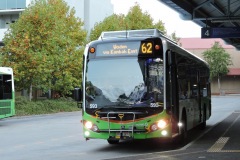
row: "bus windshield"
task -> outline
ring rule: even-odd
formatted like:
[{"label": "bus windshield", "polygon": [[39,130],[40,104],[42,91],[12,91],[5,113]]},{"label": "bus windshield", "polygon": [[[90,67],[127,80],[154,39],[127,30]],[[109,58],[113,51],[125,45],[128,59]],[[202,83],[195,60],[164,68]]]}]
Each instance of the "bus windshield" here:
[{"label": "bus windshield", "polygon": [[12,76],[10,75],[6,75],[2,74],[4,75],[0,75],[0,100],[8,99],[12,99]]},{"label": "bus windshield", "polygon": [[163,102],[163,64],[162,60],[158,58],[152,59],[141,58],[135,57],[129,58],[103,59],[98,59],[90,60],[87,65],[86,84],[86,108],[118,107],[160,107]]}]

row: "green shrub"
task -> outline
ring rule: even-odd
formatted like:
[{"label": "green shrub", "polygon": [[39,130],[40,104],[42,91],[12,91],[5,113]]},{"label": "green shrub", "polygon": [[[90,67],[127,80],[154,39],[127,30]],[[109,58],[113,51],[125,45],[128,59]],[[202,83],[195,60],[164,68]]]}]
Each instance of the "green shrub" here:
[{"label": "green shrub", "polygon": [[78,111],[81,109],[77,108],[77,103],[73,100],[70,98],[49,99],[32,101],[29,101],[26,97],[18,96],[15,100],[16,116],[33,115],[46,114],[62,112],[67,112]]}]

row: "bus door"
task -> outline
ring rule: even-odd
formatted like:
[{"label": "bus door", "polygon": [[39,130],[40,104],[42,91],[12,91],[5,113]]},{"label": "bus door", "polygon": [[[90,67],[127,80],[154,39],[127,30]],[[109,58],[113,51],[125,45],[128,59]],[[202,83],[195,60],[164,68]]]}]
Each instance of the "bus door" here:
[{"label": "bus door", "polygon": [[196,103],[197,105],[194,110],[195,114],[195,124],[199,124],[199,122],[201,122],[202,111],[201,106],[201,100],[200,85],[200,73],[198,70],[196,73],[196,88],[194,89],[196,94]]},{"label": "bus door", "polygon": [[170,72],[169,77],[171,83],[170,84],[170,103],[171,108],[173,115],[173,132],[178,132],[178,128],[177,125],[176,125],[179,120],[179,104],[178,85],[177,74],[176,57],[175,53],[169,50],[167,56],[168,54],[169,71]]},{"label": "bus door", "polygon": [[200,81],[200,71],[197,72],[198,82],[198,99],[199,113],[199,117],[198,115],[199,119],[199,122],[201,122],[201,120],[203,112],[201,106],[201,101],[202,101],[201,97],[201,93],[200,86],[201,88]]}]

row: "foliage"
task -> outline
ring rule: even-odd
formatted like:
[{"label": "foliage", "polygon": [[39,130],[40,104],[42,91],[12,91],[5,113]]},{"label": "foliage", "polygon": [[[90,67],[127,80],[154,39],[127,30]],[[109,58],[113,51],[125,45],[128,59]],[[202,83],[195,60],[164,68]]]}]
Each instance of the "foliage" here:
[{"label": "foliage", "polygon": [[0,50],[0,66],[3,66],[2,60],[3,60],[1,52],[1,47]]},{"label": "foliage", "polygon": [[[178,43],[179,43],[180,38],[178,37],[177,36],[175,32],[173,32],[170,37],[171,37],[172,40]],[[180,44],[179,44],[180,46],[182,45]]]},{"label": "foliage", "polygon": [[48,114],[52,113],[65,112],[78,111],[81,109],[77,108],[77,104],[74,100],[70,99],[66,99],[64,98],[52,100],[47,99],[45,100],[29,101],[26,97],[18,96],[17,96],[15,100],[16,104],[16,116],[34,115],[43,114]]},{"label": "foliage", "polygon": [[149,14],[147,12],[143,13],[139,5],[139,4],[134,5],[136,6],[131,7],[128,13],[125,18],[126,24],[127,24],[127,28],[130,29],[134,30],[137,29],[152,28],[153,26],[153,20]]},{"label": "foliage", "polygon": [[109,31],[124,30],[128,30],[143,29],[156,28],[163,32],[165,35],[166,31],[166,30],[163,22],[159,20],[157,23],[153,23],[153,18],[146,12],[143,13],[143,12],[138,3],[137,3],[132,7],[131,7],[127,15],[126,16],[121,14],[119,15],[114,14],[110,16],[105,18],[102,22],[96,23],[94,27],[91,31],[90,36],[90,41],[95,40],[101,35],[102,31]]},{"label": "foliage", "polygon": [[225,75],[228,73],[228,66],[232,64],[231,58],[230,56],[219,43],[220,42],[215,42],[211,49],[204,52],[203,53],[204,58],[208,63],[210,67],[210,74],[211,78],[218,77]]},{"label": "foliage", "polygon": [[126,24],[124,19],[125,19],[124,15],[120,15],[114,14],[110,16],[105,18],[102,22],[96,23],[94,27],[91,31],[90,36],[90,41],[98,39],[99,36],[101,35],[102,31],[110,31],[121,30],[125,30],[126,28]]},{"label": "foliage", "polygon": [[166,30],[164,26],[164,24],[160,19],[157,23],[153,24],[153,28],[155,28],[159,30],[164,34],[166,34]]},{"label": "foliage", "polygon": [[29,6],[20,16],[18,20],[13,24],[10,27],[3,40],[5,45],[2,49],[3,59],[3,65],[12,67],[14,71],[16,85],[18,90],[32,87],[45,90],[46,91],[50,89],[61,91],[62,94],[67,94],[78,84],[80,84],[81,70],[81,59],[83,50],[80,48],[85,44],[86,32],[82,29],[83,23],[81,20],[75,17],[75,10],[69,8],[64,0],[34,0]]}]

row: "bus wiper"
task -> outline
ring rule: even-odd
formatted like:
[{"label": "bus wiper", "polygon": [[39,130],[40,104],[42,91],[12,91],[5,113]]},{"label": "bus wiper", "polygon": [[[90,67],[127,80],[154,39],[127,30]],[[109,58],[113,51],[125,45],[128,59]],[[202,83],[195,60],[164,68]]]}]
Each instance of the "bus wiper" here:
[{"label": "bus wiper", "polygon": [[119,103],[110,105],[105,105],[101,107],[95,109],[93,112],[100,111],[103,109],[124,109],[139,108],[146,108],[150,106],[146,104],[136,104],[138,103],[130,104],[121,103],[121,102]]},{"label": "bus wiper", "polygon": [[102,106],[102,107],[97,108],[92,112],[101,111],[103,109],[119,109],[126,108],[124,109],[128,108],[126,109],[133,108],[133,106],[132,105],[124,104],[120,103],[122,104],[107,105]]},{"label": "bus wiper", "polygon": [[113,105],[106,105],[95,109],[93,112],[99,111],[106,108],[112,108]]}]

